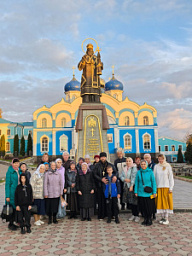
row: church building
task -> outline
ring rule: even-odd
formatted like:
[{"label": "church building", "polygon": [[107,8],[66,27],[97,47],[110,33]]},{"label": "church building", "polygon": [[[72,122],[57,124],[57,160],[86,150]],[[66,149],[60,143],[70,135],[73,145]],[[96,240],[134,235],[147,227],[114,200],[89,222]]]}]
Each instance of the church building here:
[{"label": "church building", "polygon": [[[126,155],[132,156],[141,155],[148,152],[154,156],[159,151],[158,142],[158,136],[157,113],[156,109],[146,103],[140,105],[132,101],[127,97],[123,100],[123,84],[115,78],[114,73],[111,79],[105,84],[101,99],[101,103],[105,104],[110,129],[107,132],[109,151],[111,159],[112,160],[118,148],[123,148]],[[56,156],[60,156],[66,149],[70,154],[73,159],[77,148],[77,134],[75,130],[75,126],[79,107],[82,102],[82,99],[80,95],[80,82],[76,80],[75,75],[74,74],[72,80],[64,86],[65,99],[63,98],[57,103],[50,107],[44,105],[33,113],[33,157],[40,158],[46,151],[49,155]]]}]

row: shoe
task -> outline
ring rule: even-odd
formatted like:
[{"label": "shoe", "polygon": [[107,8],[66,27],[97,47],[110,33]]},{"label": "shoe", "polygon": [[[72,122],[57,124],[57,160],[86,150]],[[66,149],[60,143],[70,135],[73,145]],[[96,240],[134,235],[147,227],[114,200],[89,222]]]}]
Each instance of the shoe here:
[{"label": "shoe", "polygon": [[145,220],[140,224],[142,225],[146,225],[147,223],[147,219],[143,219]]},{"label": "shoe", "polygon": [[87,219],[85,218],[81,218],[81,221],[85,221]]},{"label": "shoe", "polygon": [[31,233],[31,231],[30,227],[27,227],[27,233]]},{"label": "shoe", "polygon": [[119,224],[120,223],[119,218],[116,218],[115,220],[116,224]]},{"label": "shoe", "polygon": [[45,224],[43,221],[39,220],[39,222],[41,225]]},{"label": "shoe", "polygon": [[162,224],[164,225],[168,225],[169,223],[168,219],[167,221],[166,219],[165,222],[164,220]]},{"label": "shoe", "polygon": [[54,224],[58,224],[58,222],[55,215],[54,217],[53,215],[53,222]]},{"label": "shoe", "polygon": [[102,218],[100,219],[98,220],[101,221],[104,219]]},{"label": "shoe", "polygon": [[18,226],[14,224],[13,225],[16,230],[19,229],[19,226]]},{"label": "shoe", "polygon": [[21,234],[25,234],[26,232],[25,233],[25,228],[21,228]]},{"label": "shoe", "polygon": [[153,220],[156,220],[156,216],[157,215],[153,214]]},{"label": "shoe", "polygon": [[42,224],[39,222],[39,220],[35,222],[34,221],[34,225],[39,226]]},{"label": "shoe", "polygon": [[109,219],[108,218],[107,223],[111,223],[111,219]]},{"label": "shoe", "polygon": [[16,231],[18,229],[16,228],[15,228],[13,224],[9,224],[8,227],[8,229],[12,231]]},{"label": "shoe", "polygon": [[88,221],[91,221],[91,218],[87,218]]},{"label": "shoe", "polygon": [[49,218],[48,223],[48,225],[52,224],[52,218]]},{"label": "shoe", "polygon": [[151,219],[148,219],[146,225],[147,226],[151,226],[153,224]]},{"label": "shoe", "polygon": [[167,221],[163,218],[158,222],[161,224],[163,224],[163,222]]},{"label": "shoe", "polygon": [[135,222],[138,223],[140,221],[140,217],[136,216],[135,218]]},{"label": "shoe", "polygon": [[135,219],[135,216],[133,215],[127,220],[132,221]]}]

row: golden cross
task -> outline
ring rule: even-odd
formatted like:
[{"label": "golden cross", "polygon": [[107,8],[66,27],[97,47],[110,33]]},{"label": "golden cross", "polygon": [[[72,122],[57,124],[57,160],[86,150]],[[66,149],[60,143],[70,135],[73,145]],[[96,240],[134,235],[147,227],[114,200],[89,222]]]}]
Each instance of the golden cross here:
[{"label": "golden cross", "polygon": [[115,66],[113,64],[112,69],[112,75],[114,75],[114,70]]},{"label": "golden cross", "polygon": [[96,50],[98,52],[100,52],[101,50],[98,46]]},{"label": "golden cross", "polygon": [[94,134],[95,129],[93,127],[91,130],[92,134],[92,136],[93,138]]},{"label": "golden cross", "polygon": [[75,66],[72,67],[73,71],[73,77],[75,74],[75,68],[76,70]]}]

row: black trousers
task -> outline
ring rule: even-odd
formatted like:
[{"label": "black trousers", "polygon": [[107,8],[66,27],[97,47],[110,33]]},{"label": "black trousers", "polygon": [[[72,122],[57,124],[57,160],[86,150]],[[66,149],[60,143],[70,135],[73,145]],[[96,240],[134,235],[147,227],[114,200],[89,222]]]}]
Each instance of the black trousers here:
[{"label": "black trousers", "polygon": [[131,205],[132,215],[134,216],[138,216],[139,214],[139,212],[138,205]]},{"label": "black trousers", "polygon": [[18,211],[17,210],[18,220],[19,223],[21,228],[26,227],[24,226],[29,227],[31,226],[30,223],[31,214],[29,210],[28,211],[28,206],[20,206],[20,209],[22,210]]},{"label": "black trousers", "polygon": [[102,219],[106,217],[106,206],[104,194],[102,188],[98,188],[97,190],[97,194],[98,208],[98,219]]},{"label": "black trousers", "polygon": [[56,216],[58,211],[59,203],[60,198],[59,197],[57,198],[47,198],[46,201],[46,214],[51,217],[52,216]]},{"label": "black trousers", "polygon": [[153,201],[149,198],[151,197],[138,197],[139,206],[142,212],[145,219],[150,219],[152,217],[153,211]]},{"label": "black trousers", "polygon": [[124,181],[123,183],[120,179],[121,193],[120,202],[121,206],[125,206],[125,202],[124,204],[123,202],[122,199],[123,201],[123,196],[124,190],[123,192],[124,188]]},{"label": "black trousers", "polygon": [[106,199],[106,203],[107,215],[108,219],[111,219],[112,215],[115,216],[115,219],[119,218],[118,217],[119,212],[118,205],[118,201],[117,197],[110,197]]}]

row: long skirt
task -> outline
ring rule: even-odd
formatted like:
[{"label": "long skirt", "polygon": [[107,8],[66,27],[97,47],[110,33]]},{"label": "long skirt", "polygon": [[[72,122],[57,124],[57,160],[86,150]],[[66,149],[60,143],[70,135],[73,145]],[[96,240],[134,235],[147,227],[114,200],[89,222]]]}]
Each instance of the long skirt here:
[{"label": "long skirt", "polygon": [[94,214],[94,208],[80,208],[80,214],[81,218],[91,218]]},{"label": "long skirt", "polygon": [[138,197],[139,208],[140,208],[144,217],[144,218],[148,219],[146,218],[151,218],[151,217],[153,213],[153,202],[150,197]]},{"label": "long skirt", "polygon": [[59,201],[60,198],[59,197],[57,198],[47,198],[46,201],[46,211],[47,215],[52,215],[52,214],[56,215],[58,211]]},{"label": "long skirt", "polygon": [[156,205],[157,207],[157,213],[171,213],[172,215],[173,211],[173,198],[172,193],[169,193],[169,188],[158,188],[157,191]]},{"label": "long skirt", "polygon": [[68,203],[68,209],[73,212],[77,212],[78,210],[77,194],[76,192],[71,192],[71,193],[67,195]]},{"label": "long skirt", "polygon": [[37,214],[40,215],[45,215],[46,214],[45,209],[45,199],[34,199],[34,205],[37,205]]}]

